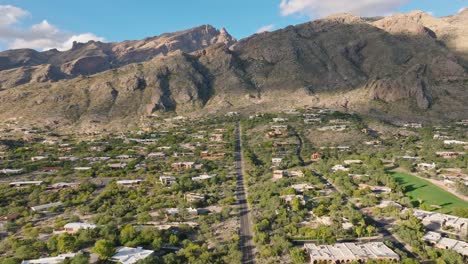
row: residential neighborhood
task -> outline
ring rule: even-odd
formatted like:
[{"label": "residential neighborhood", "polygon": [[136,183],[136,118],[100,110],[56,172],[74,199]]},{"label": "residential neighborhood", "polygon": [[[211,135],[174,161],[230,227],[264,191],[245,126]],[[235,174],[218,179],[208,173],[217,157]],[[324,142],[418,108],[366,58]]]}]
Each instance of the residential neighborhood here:
[{"label": "residential neighborhood", "polygon": [[[74,263],[82,258],[83,263],[197,263],[202,257],[205,263],[246,263],[246,259],[255,259],[256,263],[385,263],[422,263],[440,258],[451,259],[445,263],[463,263],[467,260],[468,202],[468,175],[465,151],[466,127],[454,124],[436,128],[415,124],[404,126],[365,122],[355,115],[337,112],[327,109],[307,108],[255,115],[245,118],[241,115],[227,116],[214,120],[161,119],[162,125],[149,129],[114,134],[104,133],[89,135],[56,135],[46,131],[35,131],[36,140],[23,141],[21,132],[7,132],[16,143],[4,143],[0,170],[2,174],[0,189],[4,198],[0,213],[0,263]],[[246,199],[239,198],[246,192],[239,191],[239,183],[248,191]],[[316,117],[320,122],[304,121]]]},{"label": "residential neighborhood", "polygon": [[468,264],[468,0],[126,0],[0,0],[0,264]]},{"label": "residential neighborhood", "polygon": [[[203,121],[185,124],[183,119],[170,120],[164,129],[156,129],[145,131],[131,131],[116,134],[106,133],[91,135],[58,135],[44,130],[29,134],[29,142],[23,141],[22,134],[15,131],[5,132],[14,144],[2,142],[3,158],[0,162],[1,173],[0,188],[3,197],[0,209],[0,263],[76,263],[105,263],[110,262],[127,264],[140,263],[176,262],[188,263],[204,254],[205,263],[211,263],[224,258],[226,263],[240,263],[241,253],[238,247],[238,237],[239,224],[236,210],[234,160],[234,123]],[[180,124],[173,128],[173,122]]]}]

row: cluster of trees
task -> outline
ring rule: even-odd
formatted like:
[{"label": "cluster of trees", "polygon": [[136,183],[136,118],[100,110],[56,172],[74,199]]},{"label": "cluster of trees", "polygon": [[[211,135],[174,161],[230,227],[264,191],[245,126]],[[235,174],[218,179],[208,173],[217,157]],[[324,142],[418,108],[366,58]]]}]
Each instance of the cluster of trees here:
[{"label": "cluster of trees", "polygon": [[[187,239],[188,235],[194,231],[189,226],[181,226],[176,233],[170,230],[162,231],[155,228],[146,228],[142,230],[138,230],[131,225],[126,225],[120,230],[115,226],[110,226],[92,230],[82,230],[77,234],[69,235],[71,234],[54,235],[46,242],[9,238],[3,241],[0,245],[0,250],[4,250],[8,248],[14,252],[13,257],[5,258],[0,258],[0,263],[5,263],[18,264],[21,260],[37,258],[47,252],[52,255],[61,253],[76,252],[79,248],[88,247],[92,247],[92,252],[96,253],[102,261],[107,261],[115,254],[117,246],[122,245],[133,247],[140,246],[157,251],[165,250],[164,247],[171,246],[181,248],[177,252],[171,253],[161,256],[156,256],[146,259],[141,263],[159,263],[164,264],[197,263],[203,264],[208,263],[240,263],[241,254],[238,248],[238,236],[232,238],[231,243],[223,243],[218,245],[213,249],[209,249],[206,243],[200,244],[196,244]],[[81,264],[88,263],[88,257],[80,254],[64,263],[69,264]]]},{"label": "cluster of trees", "polygon": [[460,182],[457,182],[455,186],[458,193],[465,195],[468,195],[468,186],[462,181],[458,181]]},{"label": "cluster of trees", "polygon": [[400,238],[411,246],[413,252],[417,254],[423,259],[428,259],[435,260],[439,264],[461,264],[465,263],[463,257],[456,252],[451,250],[435,249],[431,246],[427,245],[422,239],[423,235],[425,234],[426,230],[424,226],[419,219],[413,216],[411,211],[401,215],[402,219],[401,220],[394,230]]},{"label": "cluster of trees", "polygon": [[0,196],[4,198],[0,202],[0,215],[6,215],[12,213],[18,213],[19,217],[13,222],[7,222],[8,231],[12,233],[16,232],[21,225],[27,222],[35,217],[35,212],[31,211],[29,207],[31,206],[55,202],[62,201],[65,208],[82,204],[91,198],[92,194],[96,189],[95,185],[84,181],[78,188],[67,188],[54,192],[45,191],[46,185],[36,186],[32,186],[20,189],[12,188],[7,185],[0,185]]},{"label": "cluster of trees", "polygon": [[468,218],[468,208],[464,207],[466,208],[454,208],[453,212],[452,212],[453,214],[464,218]]}]

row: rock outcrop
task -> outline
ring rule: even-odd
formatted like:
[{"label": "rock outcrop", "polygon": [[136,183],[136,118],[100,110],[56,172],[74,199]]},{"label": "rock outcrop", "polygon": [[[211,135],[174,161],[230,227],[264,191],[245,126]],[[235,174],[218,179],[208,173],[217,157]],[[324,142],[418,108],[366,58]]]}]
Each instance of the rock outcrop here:
[{"label": "rock outcrop", "polygon": [[65,63],[61,65],[61,71],[66,74],[71,75],[80,75],[78,74],[88,75],[104,71],[110,69],[110,63],[106,57],[98,56],[90,56],[86,57],[81,57],[73,61]]},{"label": "rock outcrop", "polygon": [[373,23],[377,27],[382,29],[394,35],[401,34],[403,35],[406,34],[413,36],[428,37],[436,39],[437,37],[436,33],[429,28],[420,23],[416,20],[414,20],[411,16],[400,14],[384,18]]},{"label": "rock outcrop", "polygon": [[371,98],[375,100],[382,100],[390,103],[405,99],[413,99],[419,108],[426,109],[430,107],[431,99],[427,85],[426,76],[426,65],[416,65],[404,74],[396,78],[387,78],[376,80],[371,80],[365,87],[371,90],[369,93]]}]

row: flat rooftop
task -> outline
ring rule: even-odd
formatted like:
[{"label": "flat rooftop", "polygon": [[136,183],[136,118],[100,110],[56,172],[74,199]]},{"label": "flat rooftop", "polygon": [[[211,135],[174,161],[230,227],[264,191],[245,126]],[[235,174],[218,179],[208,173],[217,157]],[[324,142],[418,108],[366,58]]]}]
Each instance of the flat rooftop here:
[{"label": "flat rooftop", "polygon": [[340,243],[332,245],[324,245],[306,244],[305,247],[309,254],[310,254],[311,260],[338,261],[347,260],[355,260],[360,261],[370,259],[380,259],[399,260],[399,255],[392,250],[381,242],[373,242],[371,243],[360,244],[354,243]]},{"label": "flat rooftop", "polygon": [[468,256],[468,243],[463,241],[442,237],[442,234],[435,232],[429,231],[421,238],[425,241],[432,243],[435,247],[440,248],[447,249],[451,249],[457,252],[462,255],[467,256]]}]

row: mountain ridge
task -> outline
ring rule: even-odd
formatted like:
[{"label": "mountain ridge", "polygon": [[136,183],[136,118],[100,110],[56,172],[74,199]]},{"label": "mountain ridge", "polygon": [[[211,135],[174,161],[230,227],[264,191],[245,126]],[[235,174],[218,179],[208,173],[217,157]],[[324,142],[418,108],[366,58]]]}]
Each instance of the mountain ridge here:
[{"label": "mountain ridge", "polygon": [[[229,45],[237,41],[224,29],[219,30],[209,25],[203,25],[191,29],[179,31],[171,33],[165,33],[158,36],[150,37],[140,40],[131,40],[120,42],[113,42],[107,43],[96,41],[90,41],[86,43],[80,43],[74,42],[72,48],[66,51],[59,51],[55,49],[41,52],[30,49],[8,50],[0,53],[0,76],[2,71],[16,69],[21,67],[25,67],[25,71],[35,72],[36,66],[43,65],[50,65],[57,74],[49,80],[55,80],[73,78],[79,75],[88,75],[123,66],[130,63],[136,63],[146,61],[158,56],[163,56],[175,51],[193,52],[216,43],[224,43]],[[33,80],[31,75],[20,74],[17,78],[18,82],[9,82],[14,85],[6,85],[0,82],[0,88],[10,88],[16,86],[17,83],[23,84]]]},{"label": "mountain ridge", "polygon": [[[57,66],[38,66],[30,75],[39,80],[35,82],[12,82],[14,74],[25,75],[28,66],[21,70],[9,69],[0,71],[0,84],[7,87],[0,94],[2,118],[18,117],[25,122],[46,124],[57,127],[76,127],[86,130],[92,129],[133,126],[149,116],[169,112],[196,116],[234,111],[254,112],[264,110],[310,105],[364,113],[389,118],[440,120],[466,118],[466,89],[468,82],[465,56],[468,52],[463,45],[453,45],[465,37],[464,24],[459,21],[466,19],[463,14],[432,20],[420,11],[383,18],[367,19],[347,14],[341,14],[274,31],[259,34],[237,41],[225,31],[209,27],[212,33],[203,35],[203,27],[196,27],[193,35],[181,33],[184,37],[199,39],[200,48],[180,46],[183,41],[176,39],[177,48],[154,55],[134,63],[124,54],[115,68],[99,70],[94,74],[79,74],[87,65],[100,66],[99,61],[93,60],[76,62],[70,69],[79,69],[77,74],[63,66],[57,72]],[[159,44],[167,46],[174,38],[155,37],[162,41],[152,43],[153,52]],[[127,47],[142,47],[135,41],[113,44],[123,50]],[[59,72],[65,74],[64,78],[56,77]]]}]

